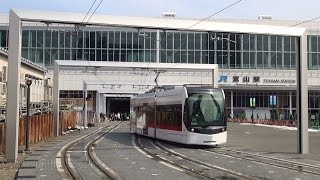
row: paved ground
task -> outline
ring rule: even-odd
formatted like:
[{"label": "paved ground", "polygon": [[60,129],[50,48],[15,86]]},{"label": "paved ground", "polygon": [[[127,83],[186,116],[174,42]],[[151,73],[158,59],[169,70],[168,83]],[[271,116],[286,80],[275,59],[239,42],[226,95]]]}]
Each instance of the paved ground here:
[{"label": "paved ground", "polygon": [[184,180],[195,179],[195,178],[184,173],[173,169],[146,156],[137,150],[134,142],[133,137],[129,130],[129,123],[125,122],[116,130],[106,136],[96,145],[95,152],[102,162],[119,174],[125,179],[132,180],[152,180],[150,179],[157,180],[169,179]]},{"label": "paved ground", "polygon": [[[1,177],[0,179],[6,180],[10,180],[14,179],[21,164],[25,159],[27,156],[27,154],[23,153],[18,153],[17,163],[5,163],[5,156],[4,154],[0,154],[0,171]],[[30,151],[32,152],[48,142],[52,141],[50,140],[45,140],[47,141],[40,142],[36,144],[30,144]],[[19,152],[22,152],[24,149],[24,147],[19,147]]]},{"label": "paved ground", "polygon": [[285,158],[286,157],[290,159],[307,159],[320,161],[320,132],[309,132],[309,136],[310,154],[305,155],[301,155],[297,154],[297,131],[291,130],[285,130],[277,129],[270,127],[264,127],[255,125],[247,124],[232,123],[228,123],[228,133],[227,146],[229,146],[238,149],[246,150],[254,152],[255,151],[263,152],[270,155],[277,156]]},{"label": "paved ground", "polygon": [[20,166],[21,162],[22,163],[26,156],[22,154],[19,154],[19,156],[17,160],[17,163],[5,163],[4,155],[0,155],[0,169],[1,179],[5,180],[9,180],[14,179],[15,176],[17,171]]},{"label": "paved ground", "polygon": [[[262,127],[254,125],[232,123],[228,123],[228,143],[224,146],[236,149],[245,150],[249,152],[257,152],[268,155],[314,164],[320,165],[320,132],[310,133],[310,154],[306,155],[302,155],[296,154],[297,145],[296,144],[297,131],[281,130],[268,127]],[[127,126],[123,126],[101,140],[96,149],[97,156],[107,165],[120,173],[127,179],[161,179],[166,178],[173,179],[179,177],[183,179],[191,179],[184,174],[171,169],[166,166],[152,160],[142,154],[135,149],[132,141],[132,137]],[[37,145],[38,147],[33,146],[34,152],[28,156],[22,164],[17,175],[18,179],[34,178],[41,179],[60,179],[56,169],[55,162],[57,151],[64,145],[72,140],[82,136],[98,128],[105,124],[100,125],[81,132],[55,138],[44,144]],[[1,179],[13,179],[19,163],[16,164],[3,164],[0,157],[0,169]],[[23,160],[25,156],[20,154],[19,157],[19,162]]]},{"label": "paved ground", "polygon": [[[16,176],[17,179],[61,179],[55,165],[56,155],[60,148],[71,141],[87,134],[107,124],[101,123],[96,126],[88,129],[79,131],[69,134],[62,136],[56,137],[44,143],[35,144],[31,145],[32,154],[28,155],[19,154],[19,159],[18,163],[11,163],[0,165],[0,170],[4,171],[0,179],[12,179]],[[12,171],[5,171],[10,168]],[[18,168],[21,162],[21,166]]]}]

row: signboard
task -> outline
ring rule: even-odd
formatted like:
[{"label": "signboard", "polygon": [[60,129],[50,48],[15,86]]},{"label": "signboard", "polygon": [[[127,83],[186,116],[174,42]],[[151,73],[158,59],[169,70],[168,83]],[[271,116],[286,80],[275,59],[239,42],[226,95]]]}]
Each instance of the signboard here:
[{"label": "signboard", "polygon": [[296,82],[296,80],[294,79],[263,79],[263,83],[268,84],[295,84]]},{"label": "signboard", "polygon": [[228,76],[225,76],[223,75],[219,77],[221,78],[217,81],[220,82],[226,83],[228,78]]},{"label": "signboard", "polygon": [[256,76],[245,76],[247,75],[241,76],[235,75],[229,76],[229,77],[225,75],[220,75],[218,81],[220,84],[225,83],[240,84],[250,84],[250,83],[258,85],[294,85],[296,84],[296,80],[293,78],[284,78],[286,77],[279,78],[275,78]]}]

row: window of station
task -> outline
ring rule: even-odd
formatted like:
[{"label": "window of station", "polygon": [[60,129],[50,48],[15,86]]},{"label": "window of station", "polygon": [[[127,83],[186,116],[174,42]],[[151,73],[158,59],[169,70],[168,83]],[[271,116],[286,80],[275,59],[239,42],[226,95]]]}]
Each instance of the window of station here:
[{"label": "window of station", "polygon": [[[246,34],[203,32],[159,31],[160,55],[160,62],[167,63],[199,63],[208,64],[218,63],[221,68],[226,69],[254,69],[258,68],[269,69],[296,69],[296,47],[298,42],[296,37],[255,34]],[[73,29],[64,28],[58,31],[36,29],[24,29],[22,32],[22,55],[27,58],[37,63],[44,64],[48,67],[52,66],[55,59],[67,60],[71,59],[78,60],[105,61],[134,62],[156,62],[157,42],[157,30],[142,30],[138,32],[136,29],[116,28],[109,28],[93,30],[88,31],[88,27],[77,34],[72,33]],[[320,51],[319,40],[320,36],[316,35],[308,35],[308,69],[319,69],[320,63],[319,55]],[[0,30],[0,45],[7,48],[8,36],[8,30]]]},{"label": "window of station", "polygon": [[7,44],[8,40],[8,36],[9,32],[6,30],[0,30],[0,47],[8,48],[6,47],[8,47],[8,42]]},{"label": "window of station", "polygon": [[[83,98],[83,91],[60,91],[59,99],[60,98]],[[87,96],[89,98],[93,97],[93,93],[95,92],[92,91],[88,91]]]},{"label": "window of station", "polygon": [[[272,103],[270,105],[270,96],[275,96],[277,100],[277,107],[280,108],[288,108],[289,106],[289,92],[271,92],[273,91],[267,92],[253,92],[247,91],[249,92],[238,91],[240,92],[234,92],[233,95],[233,107],[237,107],[248,108],[250,107],[250,98],[255,98],[256,106],[258,108],[270,108]],[[227,99],[232,97],[229,92],[226,92],[226,97],[227,107],[230,107],[231,100]],[[292,94],[292,107],[296,107],[296,102],[295,98],[296,98],[294,91]]]},{"label": "window of station", "polygon": [[307,97],[309,97],[308,101],[309,105],[309,109],[312,109],[320,111],[319,106],[320,108],[320,93],[317,91],[309,91],[309,96]]}]

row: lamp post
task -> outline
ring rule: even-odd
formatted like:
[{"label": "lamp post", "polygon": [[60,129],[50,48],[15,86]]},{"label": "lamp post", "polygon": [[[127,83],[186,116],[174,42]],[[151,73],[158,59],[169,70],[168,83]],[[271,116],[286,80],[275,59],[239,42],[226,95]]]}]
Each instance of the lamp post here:
[{"label": "lamp post", "polygon": [[32,83],[32,80],[30,79],[26,79],[26,82],[25,80],[27,87],[27,110],[26,125],[26,134],[25,138],[26,136],[25,142],[26,140],[25,145],[25,151],[29,151],[29,121],[30,105],[30,87]]}]

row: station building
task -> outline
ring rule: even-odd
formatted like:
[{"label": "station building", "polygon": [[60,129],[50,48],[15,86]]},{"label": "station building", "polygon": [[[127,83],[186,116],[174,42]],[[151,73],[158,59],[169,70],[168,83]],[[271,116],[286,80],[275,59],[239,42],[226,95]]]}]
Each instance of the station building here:
[{"label": "station building", "polygon": [[[201,64],[219,64],[219,86],[225,90],[228,114],[232,117],[246,116],[248,118],[253,114],[255,118],[263,119],[276,118],[287,119],[295,115],[296,99],[296,64],[298,57],[298,38],[291,36],[285,36],[265,34],[255,34],[220,32],[190,31],[188,27],[183,31],[172,30],[169,25],[179,19],[187,22],[196,19],[180,19],[174,16],[167,19],[169,29],[151,29],[127,28],[118,26],[112,27],[107,27],[72,25],[29,23],[24,22],[22,28],[22,56],[30,60],[36,64],[45,66],[48,70],[48,75],[52,74],[54,60],[97,61],[123,62],[162,63],[172,63],[173,67],[176,63]],[[83,80],[97,80],[97,72],[101,73],[99,77],[101,82],[106,82],[99,90],[95,87],[90,90],[89,95],[93,100],[91,105],[93,110],[97,91],[104,94],[106,108],[102,112],[113,112],[111,108],[122,109],[128,109],[129,97],[136,93],[140,93],[151,88],[154,77],[144,69],[131,72],[100,72],[96,69],[88,69],[62,71],[60,98],[73,99],[80,107],[83,96]],[[314,22],[284,21],[268,19],[248,20],[237,20],[212,19],[200,23],[219,22],[229,26],[246,25],[266,25],[281,30],[295,26],[307,28],[308,38],[308,70],[309,100],[309,114],[315,115],[320,113],[320,70],[320,22]],[[8,16],[3,14],[0,18],[0,46],[8,49]],[[139,75],[140,79],[131,81],[136,84],[126,88],[121,81],[133,75]],[[127,17],[107,16],[113,21],[128,19],[134,20],[134,17]],[[157,21],[161,18],[167,18],[163,16],[158,18],[145,18],[146,21]],[[250,106],[250,101],[255,107],[253,111]]]}]

